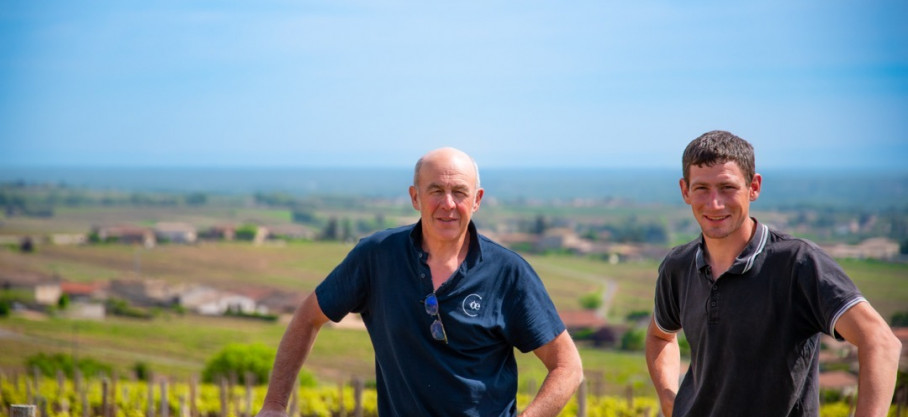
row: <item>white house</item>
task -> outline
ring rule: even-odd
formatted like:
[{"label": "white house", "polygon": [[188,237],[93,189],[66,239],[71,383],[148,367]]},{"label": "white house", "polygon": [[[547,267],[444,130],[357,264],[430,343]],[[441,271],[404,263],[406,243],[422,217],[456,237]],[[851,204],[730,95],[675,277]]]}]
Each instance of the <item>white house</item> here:
[{"label": "white house", "polygon": [[157,240],[175,243],[191,244],[196,242],[197,238],[197,231],[195,227],[187,223],[167,222],[160,222],[155,225],[154,232]]},{"label": "white house", "polygon": [[228,310],[237,311],[249,314],[256,312],[256,302],[251,298],[246,296],[223,291],[204,286],[197,286],[182,292],[179,296],[179,301],[180,305],[187,309],[203,315],[224,315]]}]

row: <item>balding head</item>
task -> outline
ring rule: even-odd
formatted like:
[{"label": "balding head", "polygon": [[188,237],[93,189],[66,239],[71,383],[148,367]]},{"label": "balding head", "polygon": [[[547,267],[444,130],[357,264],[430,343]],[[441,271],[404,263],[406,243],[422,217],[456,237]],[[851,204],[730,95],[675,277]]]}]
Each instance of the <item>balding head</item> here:
[{"label": "balding head", "polygon": [[480,179],[478,166],[473,158],[466,153],[458,149],[451,147],[445,147],[430,151],[418,160],[415,166],[414,171],[413,185],[418,188],[419,184],[420,174],[423,166],[429,164],[452,164],[459,166],[469,164],[470,169],[475,177],[475,188],[480,189]]}]

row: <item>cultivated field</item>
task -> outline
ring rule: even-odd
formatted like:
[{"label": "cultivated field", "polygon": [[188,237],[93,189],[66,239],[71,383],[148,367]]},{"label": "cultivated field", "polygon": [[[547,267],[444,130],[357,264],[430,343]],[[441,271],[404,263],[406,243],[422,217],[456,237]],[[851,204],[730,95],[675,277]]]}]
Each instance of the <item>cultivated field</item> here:
[{"label": "cultivated field", "polygon": [[[92,246],[43,246],[28,255],[11,249],[0,249],[0,264],[4,270],[29,270],[82,282],[140,276],[174,282],[196,282],[224,288],[271,288],[308,293],[351,248],[351,244],[304,242],[281,245],[253,246],[247,243],[206,243],[193,246],[163,245],[150,249],[112,244]],[[72,320],[33,314],[17,315],[0,320],[1,368],[21,368],[25,357],[38,352],[61,352],[108,361],[125,374],[137,362],[147,363],[156,372],[184,378],[199,373],[208,358],[227,344],[260,342],[276,347],[284,329],[285,322],[272,323],[246,319],[206,317],[189,314],[164,313],[151,320],[110,317],[103,321]],[[578,299],[585,294],[610,289],[613,295],[608,313],[610,322],[621,322],[629,312],[651,309],[657,262],[610,264],[597,259],[562,255],[526,256],[540,274],[560,311],[579,309]],[[320,334],[307,368],[323,382],[345,381],[356,375],[369,380],[374,373],[372,351],[365,331],[338,327],[327,328]],[[908,265],[844,260],[842,264],[885,318],[908,305]],[[620,395],[631,385],[637,393],[649,395],[651,390],[641,353],[597,349],[581,346],[585,367],[602,382],[602,393]],[[541,383],[545,370],[531,354],[518,356],[523,386]]]}]

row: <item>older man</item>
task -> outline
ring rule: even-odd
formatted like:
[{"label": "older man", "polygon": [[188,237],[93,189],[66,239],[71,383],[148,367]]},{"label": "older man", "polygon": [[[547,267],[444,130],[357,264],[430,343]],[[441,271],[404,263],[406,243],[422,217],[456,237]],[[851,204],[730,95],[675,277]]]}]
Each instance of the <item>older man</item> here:
[{"label": "older man", "polygon": [[409,192],[413,207],[421,213],[417,224],[382,231],[363,239],[299,307],[279,346],[268,391],[259,417],[283,417],[294,381],[313,344],[319,328],[329,320],[338,321],[351,312],[361,313],[375,349],[379,415],[383,417],[442,416],[516,416],[517,373],[514,348],[535,354],[548,369],[548,375],[537,395],[520,416],[557,416],[582,380],[581,359],[537,274],[520,256],[477,233],[471,217],[479,209],[484,191],[480,188],[478,168],[472,158],[457,149],[443,148],[429,152],[417,162]]}]

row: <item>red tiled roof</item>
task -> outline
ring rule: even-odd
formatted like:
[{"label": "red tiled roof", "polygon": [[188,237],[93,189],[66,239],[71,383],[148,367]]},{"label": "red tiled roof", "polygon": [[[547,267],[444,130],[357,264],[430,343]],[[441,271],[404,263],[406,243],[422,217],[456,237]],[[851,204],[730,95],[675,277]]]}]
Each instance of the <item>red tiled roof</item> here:
[{"label": "red tiled roof", "polygon": [[828,372],[824,372],[819,374],[819,384],[821,388],[836,389],[840,389],[857,387],[858,382],[857,377],[850,373],[843,371],[832,371]]},{"label": "red tiled roof", "polygon": [[245,296],[257,301],[261,300],[269,296],[274,293],[274,289],[269,288],[249,287],[244,288],[240,288],[234,289],[232,291],[237,294]]},{"label": "red tiled roof", "polygon": [[607,324],[605,320],[599,317],[595,312],[586,310],[577,310],[573,311],[562,311],[558,313],[567,328],[593,328],[593,329],[601,327]]},{"label": "red tiled roof", "polygon": [[60,285],[62,292],[66,294],[77,295],[90,295],[97,291],[98,287],[96,284],[88,283],[66,282],[62,282]]}]

